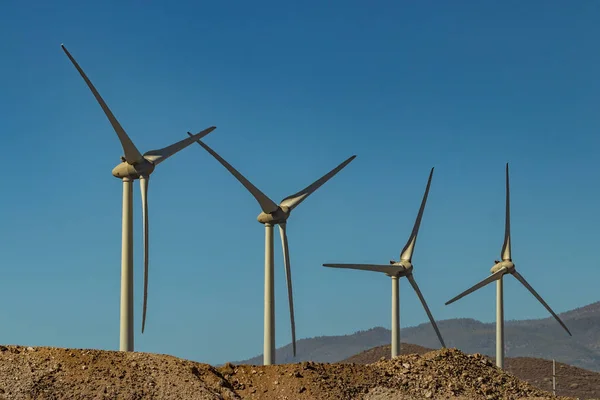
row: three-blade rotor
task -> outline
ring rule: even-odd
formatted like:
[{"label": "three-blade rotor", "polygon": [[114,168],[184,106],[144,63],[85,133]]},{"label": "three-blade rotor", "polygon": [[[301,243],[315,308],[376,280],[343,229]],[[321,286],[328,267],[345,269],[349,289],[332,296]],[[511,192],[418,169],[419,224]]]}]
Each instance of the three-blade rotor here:
[{"label": "three-blade rotor", "polygon": [[389,276],[400,277],[406,277],[420,300],[442,346],[445,347],[445,343],[437,325],[423,296],[412,273],[413,267],[411,263],[414,250],[422,218],[426,204],[431,184],[434,167],[430,172],[426,188],[413,229],[406,244],[402,250],[399,262],[390,261],[389,265],[371,264],[322,264],[326,267],[341,268],[381,272]]},{"label": "three-blade rotor", "polygon": [[521,274],[516,271],[515,266],[512,261],[511,248],[510,217],[510,195],[509,172],[508,162],[506,165],[506,199],[505,222],[505,230],[504,241],[501,253],[502,261],[496,263],[492,269],[492,274],[478,283],[453,298],[444,304],[450,304],[471,293],[487,285],[492,282],[502,279],[504,275],[509,274],[513,276],[541,303],[564,329],[570,336],[571,333],[564,323],[543,299],[524,278]]},{"label": "three-blade rotor", "polygon": [[142,203],[143,221],[144,265],[144,284],[142,326],[142,334],[145,328],[147,302],[148,276],[148,243],[148,205],[147,198],[149,178],[155,166],[192,144],[193,142],[202,138],[217,128],[212,126],[194,135],[188,134],[191,136],[161,149],[148,151],[142,155],[111,111],[95,87],[74,58],[62,43],[61,47],[65,53],[82,77],[98,102],[116,133],[121,143],[124,153],[124,158],[126,163],[137,167],[129,174],[128,179],[140,179],[140,186]]},{"label": "three-blade rotor", "polygon": [[290,212],[326,182],[332,178],[356,157],[354,154],[335,168],[310,185],[298,192],[283,199],[278,205],[254,185],[230,164],[225,160],[209,146],[200,140],[196,142],[202,147],[226,168],[250,193],[257,201],[263,213],[273,216],[273,224],[278,224],[282,243],[288,294],[293,352],[294,358],[296,355],[296,346],[295,323],[291,271],[286,222]]}]

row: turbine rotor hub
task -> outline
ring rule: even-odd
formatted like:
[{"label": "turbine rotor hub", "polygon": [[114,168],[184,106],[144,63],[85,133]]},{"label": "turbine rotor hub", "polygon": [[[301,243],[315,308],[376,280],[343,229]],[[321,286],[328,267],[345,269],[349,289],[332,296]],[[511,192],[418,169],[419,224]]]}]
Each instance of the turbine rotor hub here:
[{"label": "turbine rotor hub", "polygon": [[503,268],[507,269],[507,273],[512,273],[512,272],[515,268],[515,266],[513,262],[509,260],[504,260],[502,261],[496,261],[495,265],[490,270],[492,274],[498,271]]},{"label": "turbine rotor hub", "polygon": [[412,271],[413,270],[413,266],[411,262],[406,260],[402,260],[401,262],[400,260],[400,265],[402,265],[404,269],[407,273]]},{"label": "turbine rotor hub", "polygon": [[274,212],[269,214],[262,212],[258,215],[257,219],[259,223],[266,224],[271,224],[273,225],[286,222],[290,214],[291,210],[287,207],[280,207]]},{"label": "turbine rotor hub", "polygon": [[413,265],[409,262],[411,261],[403,260],[398,261],[390,260],[390,262],[391,266],[396,267],[397,269],[398,270],[388,274],[386,275],[393,276],[402,276],[406,275],[412,271],[413,267]]},{"label": "turbine rotor hub", "polygon": [[138,179],[142,176],[148,176],[155,170],[155,165],[149,161],[145,159],[142,161],[134,165],[132,165],[124,161],[116,166],[112,171],[112,175],[120,179],[127,178],[134,179]]}]

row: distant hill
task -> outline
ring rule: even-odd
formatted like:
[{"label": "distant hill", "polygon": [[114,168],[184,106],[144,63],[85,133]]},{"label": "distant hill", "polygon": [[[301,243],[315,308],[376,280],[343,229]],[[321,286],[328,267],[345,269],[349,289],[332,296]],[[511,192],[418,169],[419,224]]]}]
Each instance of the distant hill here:
[{"label": "distant hill", "polygon": [[[556,394],[559,396],[573,397],[583,399],[600,399],[600,373],[576,367],[562,363],[556,362]],[[552,380],[551,376],[552,366],[552,361],[536,358],[519,357],[505,359],[505,367],[506,371],[540,389],[552,392]]]},{"label": "distant hill", "polygon": [[[559,314],[574,336],[568,336],[552,317],[534,320],[506,321],[505,326],[506,357],[528,357],[548,359],[590,370],[600,372],[600,301],[592,304]],[[339,362],[363,351],[390,343],[390,330],[380,327],[343,336],[324,336],[298,340],[297,345],[297,357],[293,359],[291,343],[276,350],[276,363],[291,363],[303,361],[330,362]],[[437,321],[448,348],[457,348],[466,353],[479,353],[491,356],[495,355],[495,323],[483,323],[473,319],[451,319]],[[413,327],[401,329],[402,341],[433,349],[441,347],[429,322]],[[262,354],[250,359],[233,362],[237,364],[262,364]]]}]

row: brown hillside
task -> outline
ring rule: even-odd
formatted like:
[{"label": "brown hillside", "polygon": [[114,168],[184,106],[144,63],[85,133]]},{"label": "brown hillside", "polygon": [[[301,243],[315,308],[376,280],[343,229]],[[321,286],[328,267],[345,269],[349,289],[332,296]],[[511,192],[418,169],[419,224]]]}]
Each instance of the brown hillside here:
[{"label": "brown hillside", "polygon": [[[583,399],[600,399],[600,373],[556,362],[556,391],[557,395],[573,397]],[[537,358],[521,357],[505,358],[505,370],[520,379],[529,383],[538,388],[552,392],[552,361]],[[385,346],[379,346],[360,353],[346,359],[341,363],[348,363],[369,364],[377,362],[383,358],[390,359],[390,345]],[[401,343],[401,354],[423,354],[433,350],[416,345]],[[493,362],[495,358],[483,356]]]},{"label": "brown hillside", "polygon": [[[563,396],[576,397],[583,399],[600,399],[600,373],[556,362],[556,393]],[[552,361],[543,359],[524,357],[508,358],[505,361],[505,367],[507,371],[541,389],[551,391],[552,389]]]},{"label": "brown hillside", "polygon": [[480,355],[467,355],[455,349],[445,349],[421,355],[406,355],[391,361],[383,361],[368,365],[303,363],[271,366],[228,365],[218,368],[165,355],[92,350],[80,350],[38,347],[0,346],[0,396],[3,400],[14,399],[207,399],[363,399],[372,400],[453,398],[458,399],[487,399],[549,398],[549,394],[495,368],[488,359]]}]

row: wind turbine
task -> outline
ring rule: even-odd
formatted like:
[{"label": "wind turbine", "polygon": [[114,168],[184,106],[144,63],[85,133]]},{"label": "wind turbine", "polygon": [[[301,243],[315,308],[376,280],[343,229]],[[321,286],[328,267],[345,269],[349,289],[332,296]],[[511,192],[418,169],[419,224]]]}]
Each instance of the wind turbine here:
[{"label": "wind turbine", "polygon": [[262,211],[256,219],[265,226],[265,277],[264,300],[264,336],[263,365],[270,365],[275,363],[275,329],[274,306],[274,271],[273,248],[273,226],[278,224],[282,242],[288,293],[288,298],[291,323],[291,329],[293,352],[294,358],[296,354],[295,321],[294,317],[291,272],[286,228],[287,220],[293,210],[311,194],[340,171],[356,157],[356,154],[350,157],[328,173],[310,185],[300,191],[285,198],[278,205],[256,187],[219,155],[207,145],[198,139],[197,143],[207,151],[218,161],[250,192],[260,205]]},{"label": "wind turbine", "polygon": [[133,143],[84,72],[62,43],[62,48],[86,83],[103,110],[120,140],[124,153],[119,164],[112,170],[112,175],[122,180],[123,184],[121,281],[120,328],[120,351],[134,351],[133,320],[133,242],[132,197],[133,181],[138,178],[140,182],[143,215],[144,249],[144,289],[142,327],[142,333],[144,332],[146,317],[148,278],[148,205],[147,198],[149,178],[156,166],[194,142],[212,132],[217,127],[213,126],[164,148],[147,152],[142,155]]},{"label": "wind turbine", "polygon": [[491,275],[485,279],[445,303],[447,305],[481,288],[494,281],[497,281],[496,320],[496,364],[499,368],[503,368],[504,360],[504,319],[503,296],[503,276],[507,274],[511,274],[530,291],[533,296],[546,308],[564,329],[571,335],[570,331],[566,326],[550,307],[525,279],[521,274],[516,271],[515,266],[512,260],[511,251],[510,220],[510,200],[509,177],[509,168],[507,162],[506,167],[506,203],[505,234],[504,243],[501,252],[502,261],[494,260],[495,264],[491,269]]},{"label": "wind turbine", "polygon": [[424,298],[413,276],[413,271],[412,258],[422,217],[426,203],[431,183],[434,168],[432,168],[429,177],[423,199],[411,234],[400,256],[400,261],[391,260],[389,265],[367,264],[322,264],[326,267],[354,269],[381,272],[392,278],[392,326],[391,349],[391,357],[393,358],[398,356],[400,352],[399,291],[399,277],[406,277],[415,291],[421,302],[429,318],[442,346],[446,347],[436,323]]}]

